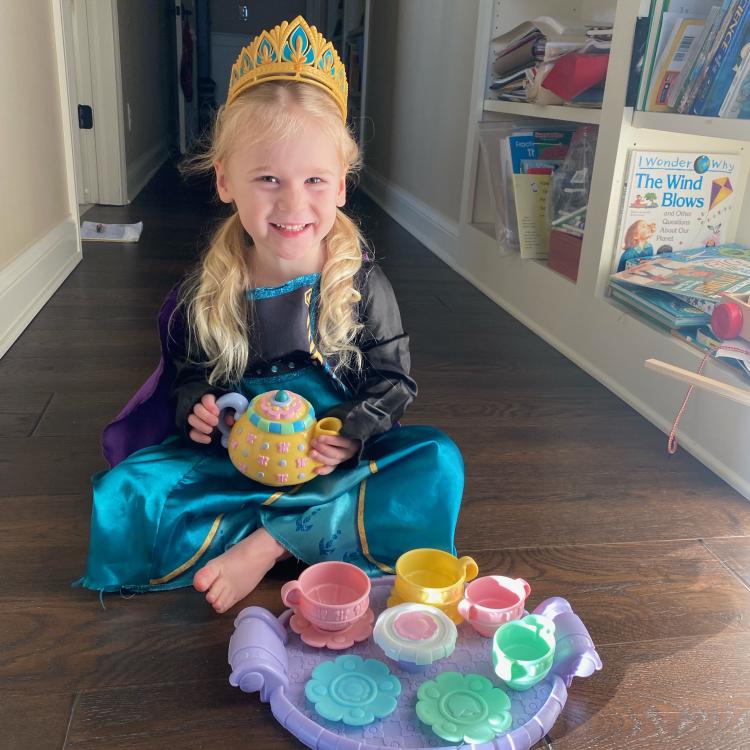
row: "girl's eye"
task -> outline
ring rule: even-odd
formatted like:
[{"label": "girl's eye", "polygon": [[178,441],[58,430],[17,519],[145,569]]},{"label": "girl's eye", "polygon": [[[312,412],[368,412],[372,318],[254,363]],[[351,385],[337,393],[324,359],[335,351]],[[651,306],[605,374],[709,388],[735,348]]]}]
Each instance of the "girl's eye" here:
[{"label": "girl's eye", "polygon": [[264,175],[259,178],[261,182],[270,183],[274,183],[278,182],[277,178],[273,176],[269,175]]},{"label": "girl's eye", "polygon": [[307,183],[312,184],[320,184],[324,181],[321,178],[317,177],[311,177],[306,180]]}]

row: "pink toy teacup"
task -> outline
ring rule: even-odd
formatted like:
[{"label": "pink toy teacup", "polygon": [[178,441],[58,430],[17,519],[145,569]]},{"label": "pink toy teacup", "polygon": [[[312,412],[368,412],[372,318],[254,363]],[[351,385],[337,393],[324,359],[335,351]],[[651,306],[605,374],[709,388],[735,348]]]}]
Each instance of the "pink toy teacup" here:
[{"label": "pink toy teacup", "polygon": [[330,561],[315,564],[304,570],[297,580],[286,583],[280,591],[283,603],[303,616],[314,626],[323,631],[337,631],[345,629],[362,617],[368,610],[371,585],[368,576],[359,568],[347,562]]},{"label": "pink toy teacup", "polygon": [[524,612],[524,603],[530,592],[530,585],[522,578],[514,579],[502,576],[485,576],[476,579],[466,586],[463,598],[458,606],[459,614],[480,634],[487,637],[492,637],[497,629],[504,623],[521,618]]}]

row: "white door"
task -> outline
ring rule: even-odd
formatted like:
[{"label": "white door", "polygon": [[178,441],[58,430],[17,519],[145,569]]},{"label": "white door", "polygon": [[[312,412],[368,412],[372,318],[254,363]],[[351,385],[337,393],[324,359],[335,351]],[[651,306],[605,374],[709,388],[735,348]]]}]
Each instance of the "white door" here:
[{"label": "white door", "polygon": [[198,126],[197,77],[194,0],[174,0],[175,14],[177,91],[179,134],[179,150],[184,155],[197,133]]},{"label": "white door", "polygon": [[[91,65],[87,4],[86,0],[65,0],[64,13],[70,20],[72,35],[72,43],[70,47],[74,58],[75,79],[70,88],[75,94],[74,108],[85,107],[93,108],[94,102]],[[92,127],[86,127],[85,116],[79,119],[85,127],[79,126],[74,132],[77,198],[79,205],[98,203],[99,199],[98,173],[95,131]]]}]

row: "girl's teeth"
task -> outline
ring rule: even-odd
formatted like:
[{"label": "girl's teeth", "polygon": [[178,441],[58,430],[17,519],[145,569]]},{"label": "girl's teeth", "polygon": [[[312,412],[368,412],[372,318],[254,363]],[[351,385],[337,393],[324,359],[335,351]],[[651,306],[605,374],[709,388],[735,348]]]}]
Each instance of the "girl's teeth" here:
[{"label": "girl's teeth", "polygon": [[300,231],[304,229],[306,225],[304,224],[298,225],[294,225],[276,224],[276,226],[285,231]]}]

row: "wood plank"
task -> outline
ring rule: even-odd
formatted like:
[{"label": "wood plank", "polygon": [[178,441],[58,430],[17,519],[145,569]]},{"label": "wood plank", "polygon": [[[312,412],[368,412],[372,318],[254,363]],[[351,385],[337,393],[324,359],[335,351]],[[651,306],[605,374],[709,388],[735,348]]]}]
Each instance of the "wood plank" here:
[{"label": "wood plank", "polygon": [[27,689],[17,692],[12,692],[3,685],[0,689],[0,729],[2,736],[0,742],[4,750],[59,750],[64,744],[70,713],[76,696],[71,692],[37,692]]},{"label": "wood plank", "polygon": [[746,677],[750,660],[750,637],[745,633],[720,632],[709,638],[670,638],[669,634],[673,620],[669,615],[662,620],[666,639],[604,647],[598,649],[604,665],[603,670],[590,678],[574,680],[564,709],[550,733],[555,750],[710,750],[745,750],[748,746],[748,723],[750,719],[750,683]]},{"label": "wood plank", "polygon": [[474,557],[482,574],[497,574],[523,578],[530,584],[532,593],[527,601],[527,609],[531,610],[548,597],[561,596],[569,601],[586,626],[597,647],[608,644],[713,636],[722,633],[750,633],[750,591],[717,561],[698,540],[648,543],[572,545],[553,547],[534,547],[503,550],[479,550],[469,545],[460,548],[460,554]]},{"label": "wood plank", "polygon": [[714,555],[750,588],[750,532],[745,532],[746,536],[736,536],[729,538],[708,538],[703,540],[705,545]]}]

